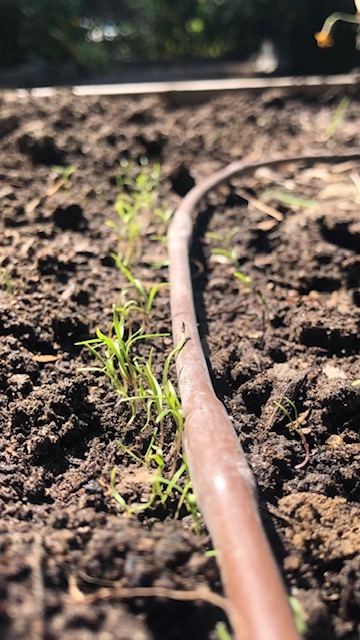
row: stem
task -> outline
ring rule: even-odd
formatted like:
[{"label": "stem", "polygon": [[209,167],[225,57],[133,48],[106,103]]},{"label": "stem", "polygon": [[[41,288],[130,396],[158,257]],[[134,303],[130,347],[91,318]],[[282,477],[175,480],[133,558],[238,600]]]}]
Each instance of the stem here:
[{"label": "stem", "polygon": [[354,14],[340,13],[342,12],[337,12],[330,15],[325,21],[321,30],[326,33],[330,33],[332,29],[336,22],[341,21],[354,24],[360,24],[360,18],[358,14],[352,15]]},{"label": "stem", "polygon": [[260,521],[257,505],[255,481],[226,410],[215,395],[199,336],[193,300],[189,258],[189,247],[192,235],[192,212],[207,192],[237,174],[245,175],[264,165],[275,166],[291,162],[314,163],[318,161],[332,162],[360,158],[360,151],[344,156],[300,156],[249,163],[238,161],[211,175],[187,194],[175,213],[168,232],[168,247],[170,263],[170,292],[173,338],[174,346],[179,345],[185,325],[186,343],[177,355],[176,364],[184,417],[184,446],[195,493],[215,548],[229,605],[230,618],[237,640],[298,640],[299,638],[281,579]]}]

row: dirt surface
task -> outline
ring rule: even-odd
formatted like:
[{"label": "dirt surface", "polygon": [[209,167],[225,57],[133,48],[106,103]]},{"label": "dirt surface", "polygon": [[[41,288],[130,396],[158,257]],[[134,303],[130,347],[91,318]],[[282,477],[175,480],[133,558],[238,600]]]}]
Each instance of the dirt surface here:
[{"label": "dirt surface", "polygon": [[[118,466],[118,487],[129,501],[146,499],[148,489],[137,464],[116,444],[119,439],[140,455],[146,443],[141,434],[141,419],[128,426],[129,412],[103,376],[78,370],[93,358],[74,343],[94,336],[96,326],[108,331],[113,303],[117,304],[125,282],[110,255],[118,246],[117,232],[105,222],[118,220],[113,206],[120,191],[115,179],[125,161],[161,163],[159,207],[175,207],[190,186],[234,159],[325,151],[343,153],[360,146],[359,103],[355,95],[330,138],[329,129],[341,95],[290,99],[278,93],[222,95],[192,106],[154,97],[75,98],[65,90],[52,99],[1,99],[1,239],[0,498],[1,502],[0,549],[1,637],[11,640],[161,640],[217,638],[216,623],[226,619],[221,609],[201,599],[186,601],[142,596],[139,587],[155,587],[161,590],[222,590],[206,528],[197,536],[191,516],[184,512],[175,520],[176,502],[154,506],[134,517],[123,514],[110,489],[110,470]],[[351,384],[360,378],[360,165],[350,162],[344,164],[266,168],[243,180],[235,179],[208,197],[201,207],[192,252],[195,295],[199,324],[217,392],[230,413],[258,483],[261,516],[289,592],[301,605],[309,640],[354,640],[359,637],[360,602],[359,445],[360,386]],[[147,215],[133,271],[143,282],[166,282],[166,252],[161,242],[154,242],[154,226]],[[274,401],[284,403],[287,396],[296,406],[302,431],[310,447],[310,461],[299,468],[305,454],[302,442]],[[171,331],[167,289],[162,288],[153,305],[152,330]],[[77,168],[67,181],[52,169],[53,165]],[[233,277],[234,270],[253,278],[249,284]],[[263,202],[281,214],[277,220],[264,211]],[[170,350],[170,337],[160,341],[165,354]]]}]

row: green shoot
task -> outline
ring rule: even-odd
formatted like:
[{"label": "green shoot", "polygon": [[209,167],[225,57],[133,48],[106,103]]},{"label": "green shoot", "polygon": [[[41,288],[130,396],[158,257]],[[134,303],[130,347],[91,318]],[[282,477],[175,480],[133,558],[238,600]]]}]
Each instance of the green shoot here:
[{"label": "green shoot", "polygon": [[209,239],[218,241],[222,245],[211,249],[211,254],[225,257],[228,261],[232,263],[235,268],[238,268],[238,257],[236,248],[231,246],[231,243],[234,237],[239,230],[239,227],[234,227],[223,237],[219,234],[215,232],[206,232],[205,237]]},{"label": "green shoot", "polygon": [[326,136],[327,140],[334,136],[340,123],[341,122],[350,103],[350,99],[348,96],[344,96],[340,101],[332,117],[329,125],[326,131]]},{"label": "green shoot", "polygon": [[218,623],[217,623],[215,628],[217,640],[232,640],[232,638],[228,630],[228,628],[224,622],[220,622]]},{"label": "green shoot", "polygon": [[115,203],[115,209],[119,218],[119,225],[109,220],[108,225],[116,230],[119,238],[119,258],[125,265],[129,265],[134,256],[138,256],[140,249],[140,238],[148,224],[144,216],[149,214],[156,204],[158,196],[158,186],[160,175],[160,164],[155,164],[151,167],[145,165],[139,168],[134,164],[126,161],[121,164],[122,172],[116,176],[117,185],[120,191]]},{"label": "green shoot", "polygon": [[298,413],[297,407],[291,399],[287,397],[283,397],[283,402],[274,401],[274,403],[283,413],[289,421],[288,426],[291,433],[296,432],[299,436],[304,447],[305,451],[305,456],[303,461],[295,466],[295,469],[299,469],[303,467],[308,463],[310,456],[310,449],[303,431],[301,427],[301,424],[310,411],[306,411],[301,417]]},{"label": "green shoot", "polygon": [[[193,516],[195,528],[199,532],[198,513],[186,462],[181,450],[184,419],[180,400],[170,377],[170,369],[177,355],[186,343],[184,327],[180,342],[165,358],[160,375],[154,373],[161,359],[161,352],[154,347],[154,340],[169,335],[145,330],[150,322],[156,295],[160,288],[170,286],[165,282],[147,286],[133,273],[131,261],[142,234],[148,230],[157,230],[148,215],[157,199],[157,188],[159,177],[159,166],[137,168],[125,162],[117,181],[122,192],[115,205],[120,219],[120,225],[109,224],[117,229],[119,240],[119,252],[112,256],[125,281],[118,305],[113,305],[112,323],[108,332],[96,328],[96,337],[76,344],[84,346],[97,361],[95,365],[84,367],[82,371],[91,371],[107,376],[114,390],[119,396],[118,404],[124,404],[130,409],[127,424],[137,423],[140,432],[148,431],[145,436],[147,443],[144,451],[134,451],[120,441],[116,441],[123,453],[129,457],[134,464],[145,469],[150,486],[150,494],[145,496],[145,501],[128,503],[116,487],[117,467],[112,469],[110,481],[112,494],[122,510],[129,514],[141,512],[153,506],[155,501],[163,505],[176,499],[175,519],[184,509]],[[172,212],[166,209],[155,208],[154,215],[160,226],[156,239],[164,243],[164,233]],[[165,436],[172,432],[172,440],[168,445]]]},{"label": "green shoot", "polygon": [[244,284],[251,289],[252,289],[252,278],[249,276],[248,276],[241,272],[234,272],[233,275],[235,277],[241,281]]},{"label": "green shoot", "polygon": [[110,482],[110,487],[112,494],[114,498],[120,505],[122,509],[126,509],[127,507],[126,502],[124,499],[117,490],[116,485],[117,468],[116,466],[112,469],[111,473]]},{"label": "green shoot", "polygon": [[131,408],[131,423],[135,418],[138,412],[139,406],[144,399],[139,381],[144,378],[142,363],[136,348],[138,342],[144,342],[169,335],[164,333],[145,334],[139,329],[132,333],[126,324],[126,316],[119,314],[118,310],[114,305],[113,310],[113,320],[110,335],[106,335],[97,327],[96,332],[96,338],[77,343],[77,345],[86,347],[99,362],[101,366],[84,367],[82,371],[92,371],[106,375],[109,379],[114,390],[122,396],[122,401],[128,402]]},{"label": "green shoot", "polygon": [[75,173],[77,167],[70,165],[72,166],[65,167],[56,165],[52,165],[51,169],[54,173],[58,174],[60,182],[56,182],[59,187],[65,186],[65,188],[70,189],[71,186],[70,181],[71,176]]},{"label": "green shoot", "polygon": [[[166,357],[160,382],[155,375],[153,364],[155,350],[153,346],[148,349],[149,342],[156,338],[162,338],[164,334],[143,333],[141,329],[133,332],[129,323],[129,318],[114,307],[112,327],[108,335],[97,328],[96,338],[81,342],[99,362],[99,366],[84,367],[83,370],[98,372],[108,377],[114,389],[120,396],[119,402],[129,404],[131,411],[128,425],[142,415],[146,416],[142,431],[152,423],[153,429],[149,444],[144,454],[140,456],[118,441],[119,448],[137,464],[153,469],[151,475],[151,492],[149,498],[145,503],[128,505],[116,488],[116,467],[112,472],[110,483],[113,496],[123,510],[130,514],[145,510],[151,507],[156,499],[164,506],[172,495],[178,495],[178,502],[174,517],[178,518],[183,506],[193,517],[196,530],[199,529],[196,501],[193,494],[186,464],[184,460],[177,469],[180,452],[183,426],[184,421],[179,398],[169,376],[170,367],[176,356],[186,343],[184,328],[180,342]],[[170,418],[175,426],[175,437],[166,457],[164,453],[165,437],[165,425]],[[142,283],[133,279],[138,292],[143,293]],[[138,346],[148,353],[147,358],[139,352]]]},{"label": "green shoot", "polygon": [[305,614],[302,606],[298,599],[294,596],[290,596],[289,601],[294,617],[297,630],[300,635],[304,635],[307,633],[308,629],[306,622]]},{"label": "green shoot", "polygon": [[266,202],[273,200],[289,206],[295,208],[311,208],[319,204],[314,200],[302,197],[297,195],[275,190],[271,189],[266,189],[262,194],[262,199]]},{"label": "green shoot", "polygon": [[224,256],[226,258],[236,267],[238,266],[238,259],[236,249],[234,248],[230,250],[226,249],[219,248],[215,248],[211,250],[211,254],[214,255]]},{"label": "green shoot", "polygon": [[359,0],[354,0],[356,8],[356,15],[339,12],[336,12],[327,17],[322,27],[321,31],[314,34],[318,45],[321,48],[326,48],[334,46],[334,41],[332,35],[333,30],[336,23],[340,21],[348,23],[360,25],[360,11],[359,7],[360,5]]},{"label": "green shoot", "polygon": [[9,296],[12,297],[13,295],[13,290],[11,284],[9,275],[8,271],[5,266],[4,268],[1,269],[1,272],[6,290]]},{"label": "green shoot", "polygon": [[[134,291],[138,300],[132,299],[125,302],[124,306],[118,307],[118,311],[123,313],[128,316],[130,311],[137,310],[147,317],[150,316],[153,307],[154,299],[159,289],[169,286],[169,283],[156,283],[150,287],[149,292],[140,281],[133,275],[129,267],[118,255],[112,254],[112,256],[117,266],[134,290]],[[127,294],[127,289],[125,289],[122,295],[123,299]]]},{"label": "green shoot", "polygon": [[261,291],[253,285],[252,277],[247,275],[242,272],[237,271],[233,272],[233,276],[239,280],[243,284],[244,284],[247,289],[261,305],[262,311],[262,325],[265,326],[267,315],[267,305],[266,300]]}]

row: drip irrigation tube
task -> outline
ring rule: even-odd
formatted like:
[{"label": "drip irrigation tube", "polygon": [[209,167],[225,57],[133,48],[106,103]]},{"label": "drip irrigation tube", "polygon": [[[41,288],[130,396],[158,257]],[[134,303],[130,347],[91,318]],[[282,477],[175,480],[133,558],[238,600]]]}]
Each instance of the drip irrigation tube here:
[{"label": "drip irrigation tube", "polygon": [[211,175],[187,194],[174,214],[168,233],[168,248],[170,264],[170,294],[173,340],[175,346],[179,344],[185,332],[186,343],[178,354],[176,363],[179,388],[185,420],[184,433],[184,447],[195,494],[216,551],[225,593],[228,599],[230,619],[237,640],[299,640],[286,592],[260,520],[257,504],[256,483],[227,412],[215,394],[199,336],[193,298],[189,259],[189,251],[193,230],[192,213],[203,197],[211,190],[235,175],[245,175],[262,166],[277,166],[295,162],[311,165],[317,162],[341,162],[360,158],[360,149],[345,155],[312,155],[273,159],[249,163],[238,161]]}]

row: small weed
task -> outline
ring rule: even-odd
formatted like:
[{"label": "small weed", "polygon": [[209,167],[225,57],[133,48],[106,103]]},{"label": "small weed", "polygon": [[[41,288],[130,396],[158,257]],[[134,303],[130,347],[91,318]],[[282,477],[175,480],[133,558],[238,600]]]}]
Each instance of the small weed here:
[{"label": "small weed", "polygon": [[288,427],[291,433],[298,433],[305,450],[305,456],[303,461],[295,466],[295,469],[299,469],[303,467],[308,463],[310,456],[310,448],[302,429],[301,424],[309,414],[309,409],[300,415],[299,414],[297,408],[293,401],[287,397],[284,397],[282,402],[274,401],[274,403],[283,413],[289,419]]},{"label": "small weed", "polygon": [[228,628],[224,622],[220,622],[218,623],[217,623],[215,628],[216,636],[217,640],[232,640],[232,636],[231,636],[229,631]]},{"label": "small weed", "polygon": [[140,237],[150,222],[146,219],[156,204],[158,197],[158,186],[160,175],[160,164],[139,166],[124,160],[121,166],[121,171],[116,177],[117,185],[120,191],[115,203],[115,209],[118,215],[120,224],[108,221],[107,225],[115,229],[119,239],[119,258],[123,264],[129,265],[133,259],[139,256],[141,247]]},{"label": "small weed", "polygon": [[334,136],[337,130],[339,125],[344,117],[346,111],[350,103],[350,98],[347,96],[343,96],[338,105],[332,117],[329,125],[326,131],[326,136],[327,140]]},{"label": "small weed", "polygon": [[[113,306],[112,322],[108,333],[96,328],[96,337],[76,344],[86,347],[99,364],[95,366],[84,367],[82,371],[92,371],[107,376],[113,388],[120,397],[119,402],[130,407],[129,425],[135,421],[142,422],[141,431],[151,428],[150,440],[144,453],[137,453],[120,441],[116,442],[122,451],[136,464],[148,470],[146,477],[151,487],[149,496],[145,503],[128,503],[116,487],[117,467],[112,468],[110,487],[114,498],[123,510],[130,515],[150,508],[157,501],[164,506],[172,497],[177,496],[176,519],[184,507],[193,517],[195,529],[199,530],[198,513],[186,462],[181,450],[183,426],[184,421],[180,400],[169,376],[170,368],[178,353],[186,343],[184,327],[180,342],[165,358],[160,376],[156,376],[154,362],[159,360],[159,351],[155,349],[154,342],[170,334],[149,331],[155,297],[160,288],[170,286],[167,282],[157,283],[147,287],[133,272],[131,261],[140,247],[140,235],[155,224],[149,221],[150,210],[157,201],[157,190],[160,170],[159,165],[137,167],[129,163],[123,163],[122,171],[116,180],[121,192],[116,202],[116,208],[121,224],[108,223],[117,230],[119,238],[119,253],[111,255],[126,282],[118,304]],[[159,232],[149,237],[164,244],[166,227],[171,217],[171,210],[155,208],[154,217],[160,224]],[[165,444],[165,431],[172,424],[174,428],[174,435],[170,445]]]},{"label": "small weed", "polygon": [[6,267],[5,267],[1,269],[1,272],[6,290],[9,296],[12,297],[13,295],[13,291],[9,275],[8,271]]},{"label": "small weed", "polygon": [[304,635],[307,633],[308,629],[306,622],[306,617],[302,606],[297,598],[293,596],[289,596],[289,602],[294,615],[295,623],[296,627],[299,634]]},{"label": "small weed", "polygon": [[92,371],[106,375],[109,379],[113,388],[121,397],[121,401],[129,403],[132,416],[130,422],[134,420],[142,403],[147,402],[150,392],[144,391],[143,384],[146,365],[151,369],[152,355],[151,349],[148,361],[144,364],[135,348],[138,342],[144,342],[169,335],[162,333],[145,334],[139,329],[134,332],[126,323],[127,317],[120,313],[114,305],[113,310],[113,321],[109,335],[104,334],[98,327],[96,331],[96,338],[77,343],[77,345],[86,347],[99,362],[102,366],[94,367],[84,367],[82,371]]},{"label": "small weed", "polygon": [[[138,456],[118,440],[119,447],[135,462],[154,470],[151,482],[151,493],[147,502],[139,505],[128,505],[116,488],[116,467],[112,470],[110,484],[113,496],[123,509],[129,514],[149,509],[158,498],[163,506],[173,494],[179,496],[175,517],[178,518],[183,505],[193,517],[196,531],[199,527],[196,503],[191,487],[187,465],[184,458],[178,469],[178,459],[180,454],[183,426],[184,422],[179,398],[169,377],[170,365],[185,343],[185,330],[179,344],[168,355],[164,363],[161,382],[157,380],[153,370],[153,358],[154,350],[152,346],[147,358],[133,353],[133,348],[138,341],[148,342],[165,334],[143,334],[139,331],[125,337],[126,318],[119,315],[114,307],[112,329],[109,336],[96,329],[97,338],[79,343],[87,348],[102,364],[98,367],[86,367],[82,370],[93,371],[104,374],[108,377],[113,387],[121,397],[120,402],[128,403],[131,408],[131,416],[127,424],[132,423],[141,410],[147,415],[142,431],[152,422],[154,426],[150,442],[144,455]],[[175,437],[170,450],[166,456],[172,460],[168,473],[166,471],[167,463],[164,455],[165,421],[170,416],[175,424]]]},{"label": "small weed", "polygon": [[238,261],[238,257],[236,248],[231,246],[233,238],[239,230],[239,227],[235,227],[223,237],[219,234],[214,232],[206,232],[205,237],[215,241],[219,242],[220,246],[211,249],[211,254],[225,257],[228,261],[232,263],[235,268],[238,268],[239,264]]},{"label": "small weed", "polygon": [[72,175],[76,170],[75,166],[62,167],[64,166],[52,165],[51,170],[59,175],[60,179],[61,179],[65,182],[69,181],[69,180]]},{"label": "small weed", "polygon": [[249,276],[241,272],[235,272],[234,271],[233,276],[239,280],[250,289],[253,289],[252,280],[253,279]]},{"label": "small weed", "polygon": [[129,267],[124,261],[122,261],[119,255],[113,254],[112,255],[116,265],[131,286],[135,294],[135,298],[127,299],[128,290],[124,289],[122,293],[122,305],[121,302],[117,309],[123,315],[128,316],[130,312],[136,310],[142,314],[145,318],[149,318],[152,311],[154,299],[159,289],[170,286],[168,282],[154,284],[147,290],[140,280],[134,276]]},{"label": "small weed", "polygon": [[251,276],[246,275],[242,272],[237,271],[232,274],[236,278],[241,282],[260,304],[262,311],[262,315],[261,320],[263,329],[264,331],[267,319],[267,303],[265,298],[260,290],[254,286]]},{"label": "small weed", "polygon": [[[327,17],[320,32],[315,33],[315,38],[319,47],[324,48],[332,47],[334,44],[332,33],[337,22],[341,21],[343,22],[360,25],[360,0],[354,0],[356,9],[355,15],[340,12],[336,12]],[[359,28],[357,29],[356,48],[360,48],[359,37]]]},{"label": "small weed", "polygon": [[51,168],[52,171],[58,175],[58,178],[53,186],[48,191],[47,195],[53,195],[62,188],[69,190],[71,189],[71,177],[76,170],[76,166],[70,166],[66,167],[54,165]]},{"label": "small weed", "polygon": [[309,199],[302,196],[297,195],[275,190],[271,189],[266,189],[262,194],[262,199],[266,202],[272,200],[290,206],[294,208],[312,208],[318,204],[315,200]]}]

